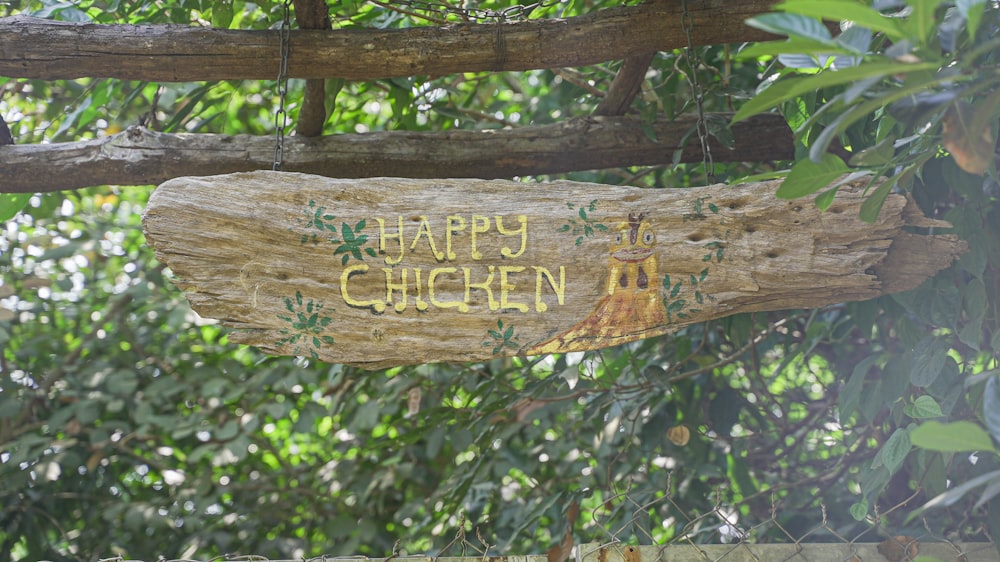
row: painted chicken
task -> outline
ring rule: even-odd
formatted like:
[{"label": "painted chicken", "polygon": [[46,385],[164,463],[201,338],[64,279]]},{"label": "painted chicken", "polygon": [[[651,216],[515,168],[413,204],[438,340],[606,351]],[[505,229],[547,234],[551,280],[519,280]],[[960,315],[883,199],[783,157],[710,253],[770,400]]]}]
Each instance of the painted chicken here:
[{"label": "painted chicken", "polygon": [[667,322],[660,295],[658,270],[655,249],[656,237],[651,223],[647,221],[645,213],[629,213],[627,221],[619,223],[614,230],[608,258],[609,270],[607,293],[585,318],[569,329],[528,350],[529,354],[568,352],[615,345],[642,338],[646,332]]}]

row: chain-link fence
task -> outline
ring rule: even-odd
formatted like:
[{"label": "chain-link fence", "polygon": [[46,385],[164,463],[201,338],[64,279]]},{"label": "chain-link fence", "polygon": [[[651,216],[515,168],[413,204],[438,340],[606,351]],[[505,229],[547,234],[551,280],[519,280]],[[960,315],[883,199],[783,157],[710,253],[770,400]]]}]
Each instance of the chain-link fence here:
[{"label": "chain-link fence", "polygon": [[[719,562],[755,561],[850,562],[888,561],[893,562],[1000,562],[1000,552],[982,524],[973,524],[974,534],[962,537],[943,535],[933,529],[934,521],[928,517],[917,519],[901,533],[877,524],[886,513],[876,513],[866,520],[867,528],[847,534],[827,518],[826,507],[820,506],[820,522],[801,532],[792,532],[781,521],[787,513],[780,515],[780,505],[773,505],[770,518],[755,522],[745,521],[737,510],[719,505],[709,511],[655,522],[659,528],[650,525],[648,514],[652,505],[635,503],[635,515],[617,528],[610,528],[598,509],[580,514],[588,542],[576,543],[569,535],[542,554],[506,555],[498,552],[478,527],[467,524],[463,515],[457,516],[457,529],[449,542],[436,551],[418,554],[408,553],[397,542],[393,552],[382,558],[360,555],[275,558],[243,553],[226,554],[208,558],[154,559],[158,562],[310,562],[314,561],[377,562],[670,562],[678,561]],[[674,513],[684,513],[673,497],[665,496],[655,502],[671,504]],[[122,556],[101,558],[98,562],[137,562]],[[603,542],[596,542],[599,533],[605,533]],[[661,540],[664,533],[673,535],[669,540]],[[900,504],[887,511],[902,509],[905,504]]]}]

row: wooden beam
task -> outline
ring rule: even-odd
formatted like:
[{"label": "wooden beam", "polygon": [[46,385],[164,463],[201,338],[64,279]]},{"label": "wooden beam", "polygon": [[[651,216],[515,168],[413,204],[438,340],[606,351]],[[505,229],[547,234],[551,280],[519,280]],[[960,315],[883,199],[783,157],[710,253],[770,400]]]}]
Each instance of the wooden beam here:
[{"label": "wooden beam", "polygon": [[[682,116],[674,121],[657,121],[646,128],[642,119],[626,117],[587,117],[554,124],[510,129],[415,132],[398,131],[335,135],[315,138],[289,137],[284,140],[284,170],[350,178],[384,176],[427,178],[445,177],[504,178],[626,166],[671,164],[676,151],[681,150],[680,162],[701,162],[700,144],[689,134],[695,123],[695,116]],[[110,137],[80,142],[0,147],[0,192],[45,192],[101,185],[151,185],[184,175],[211,175],[241,171],[272,169],[274,142],[273,136],[197,134],[164,134],[133,127]],[[734,125],[735,151],[713,142],[711,149],[715,161],[766,161],[791,159],[794,155],[793,136],[782,116],[765,113]],[[728,113],[717,116],[728,121]]]},{"label": "wooden beam", "polygon": [[[293,78],[338,78],[361,80],[420,75],[437,76],[465,72],[539,69],[588,65],[688,45],[681,23],[682,0],[671,0],[631,7],[613,8],[571,18],[383,30],[292,30],[289,74]],[[230,30],[168,25],[105,25],[59,22],[20,16],[0,18],[0,75],[14,78],[65,79],[100,77],[167,82],[237,79],[274,79],[279,61],[278,30]],[[745,26],[743,20],[767,11],[774,0],[703,0],[689,3],[695,45],[705,45],[773,39],[773,35]]]},{"label": "wooden beam", "polygon": [[229,341],[254,345],[271,354],[312,356],[325,361],[377,368],[406,364],[476,361],[512,355],[535,355],[596,349],[667,334],[687,325],[745,312],[819,307],[913,288],[954,260],[967,247],[955,235],[917,235],[910,228],[938,231],[951,225],[923,217],[903,195],[890,194],[874,225],[859,220],[867,179],[843,186],[826,213],[807,200],[780,200],[773,195],[780,181],[672,189],[645,189],[577,182],[523,183],[503,180],[374,178],[354,180],[281,172],[262,171],[219,176],[176,178],[161,185],[150,197],[143,223],[147,239],[198,313],[237,329]]}]

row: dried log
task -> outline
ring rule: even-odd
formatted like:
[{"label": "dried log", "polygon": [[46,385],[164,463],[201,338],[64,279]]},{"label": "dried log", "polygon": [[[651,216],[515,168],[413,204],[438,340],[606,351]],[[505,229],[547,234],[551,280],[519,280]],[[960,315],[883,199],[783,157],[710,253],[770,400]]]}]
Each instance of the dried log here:
[{"label": "dried log", "polygon": [[826,213],[809,202],[775,199],[776,182],[659,191],[563,181],[543,184],[461,179],[416,180],[393,178],[350,180],[268,171],[210,177],[177,178],[161,185],[151,196],[144,218],[145,233],[158,258],[170,267],[195,310],[238,330],[229,339],[258,346],[269,353],[302,355],[372,368],[414,363],[473,361],[518,354],[530,355],[593,349],[666,334],[686,325],[742,312],[818,307],[912,288],[950,263],[966,246],[953,235],[921,236],[903,227],[949,227],[947,223],[923,218],[902,195],[890,195],[876,224],[858,220],[864,183],[844,186]]},{"label": "dried log", "polygon": [[[660,121],[650,124],[657,140],[650,139],[640,119],[621,117],[590,117],[549,125],[500,130],[423,132],[400,131],[337,135],[313,138],[289,137],[284,140],[284,169],[334,177],[460,177],[499,178],[626,166],[668,164],[695,123],[693,116],[683,116],[674,121]],[[150,185],[183,175],[210,175],[272,168],[275,138],[268,136],[197,134],[162,134],[135,127],[106,138],[82,142],[0,147],[0,192],[45,192],[101,185]],[[735,151],[716,143],[710,145],[715,161],[764,161],[790,159],[794,156],[792,133],[779,115],[761,115],[734,125]],[[683,163],[703,160],[697,139],[688,138],[680,158]]]},{"label": "dried log", "polygon": [[[295,78],[338,78],[361,80],[420,75],[438,76],[464,72],[538,69],[588,65],[688,45],[681,25],[682,1],[678,0],[631,7],[614,8],[572,18],[414,28],[395,30],[292,30],[289,76]],[[21,16],[0,18],[0,75],[18,78],[63,79],[102,77],[164,82],[239,79],[274,79],[279,60],[278,31],[229,30],[169,25],[104,25],[58,22]],[[767,40],[775,37],[743,24],[744,19],[766,12],[774,0],[708,0],[689,3],[694,45]]]}]

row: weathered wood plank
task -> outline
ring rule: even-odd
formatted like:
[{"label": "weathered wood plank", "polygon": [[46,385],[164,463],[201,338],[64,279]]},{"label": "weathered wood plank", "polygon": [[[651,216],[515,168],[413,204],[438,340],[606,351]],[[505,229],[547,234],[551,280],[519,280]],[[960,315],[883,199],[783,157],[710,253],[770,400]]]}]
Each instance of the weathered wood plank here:
[{"label": "weathered wood plank", "polygon": [[[603,547],[594,544],[578,545],[582,555],[576,559],[582,562],[696,562],[712,561],[743,562],[777,561],[806,562],[883,561],[888,560],[879,550],[880,543],[842,543],[752,544],[688,544],[680,541],[666,546],[633,546],[617,544]],[[911,547],[920,555],[944,561],[983,562],[1000,562],[996,547],[989,543],[953,543],[921,541]]]},{"label": "weathered wood plank", "polygon": [[540,185],[497,180],[334,179],[294,173],[255,172],[220,176],[178,178],[164,183],[152,195],[143,221],[147,239],[174,274],[195,310],[237,329],[230,340],[258,346],[272,354],[311,355],[322,360],[371,367],[443,361],[471,361],[516,354],[533,354],[594,349],[664,334],[683,326],[740,312],[808,307],[869,298],[913,287],[952,261],[965,247],[954,236],[916,236],[904,231],[903,226],[949,226],[913,213],[902,196],[891,195],[875,225],[857,219],[863,186],[845,185],[828,212],[819,212],[811,202],[775,199],[776,182],[670,190],[651,190],[562,181]]},{"label": "weathered wood plank", "polygon": [[[288,75],[293,78],[340,78],[360,80],[422,75],[438,76],[464,72],[538,69],[588,65],[649,52],[679,48],[688,45],[681,23],[682,1],[670,0],[640,6],[613,8],[573,18],[409,28],[400,30],[292,30]],[[278,32],[274,30],[228,30],[170,25],[104,25],[58,22],[21,16],[0,18],[0,75],[18,78],[61,79],[101,77],[164,82],[239,79],[274,79],[279,64]],[[689,3],[693,44],[702,45],[767,40],[775,37],[745,25],[743,20],[767,11],[774,0],[706,0]]]},{"label": "weathered wood plank", "polygon": [[[484,131],[460,130],[432,132],[397,131],[334,135],[316,138],[286,137],[283,169],[341,178],[387,176],[427,178],[442,177],[499,178],[626,166],[670,164],[677,150],[681,150],[680,162],[701,162],[702,156],[697,137],[689,134],[697,117],[685,115],[672,121],[660,120],[649,125],[657,140],[649,139],[641,119],[625,117],[588,117],[547,125]],[[107,138],[80,142],[0,147],[0,192],[46,192],[100,185],[154,185],[181,175],[214,175],[242,171],[271,170],[274,153],[274,136],[157,133],[134,127]],[[733,125],[734,150],[709,139],[714,161],[764,161],[790,159],[794,156],[793,135],[782,116],[765,113]],[[713,114],[713,118],[729,120],[730,114]]]}]

